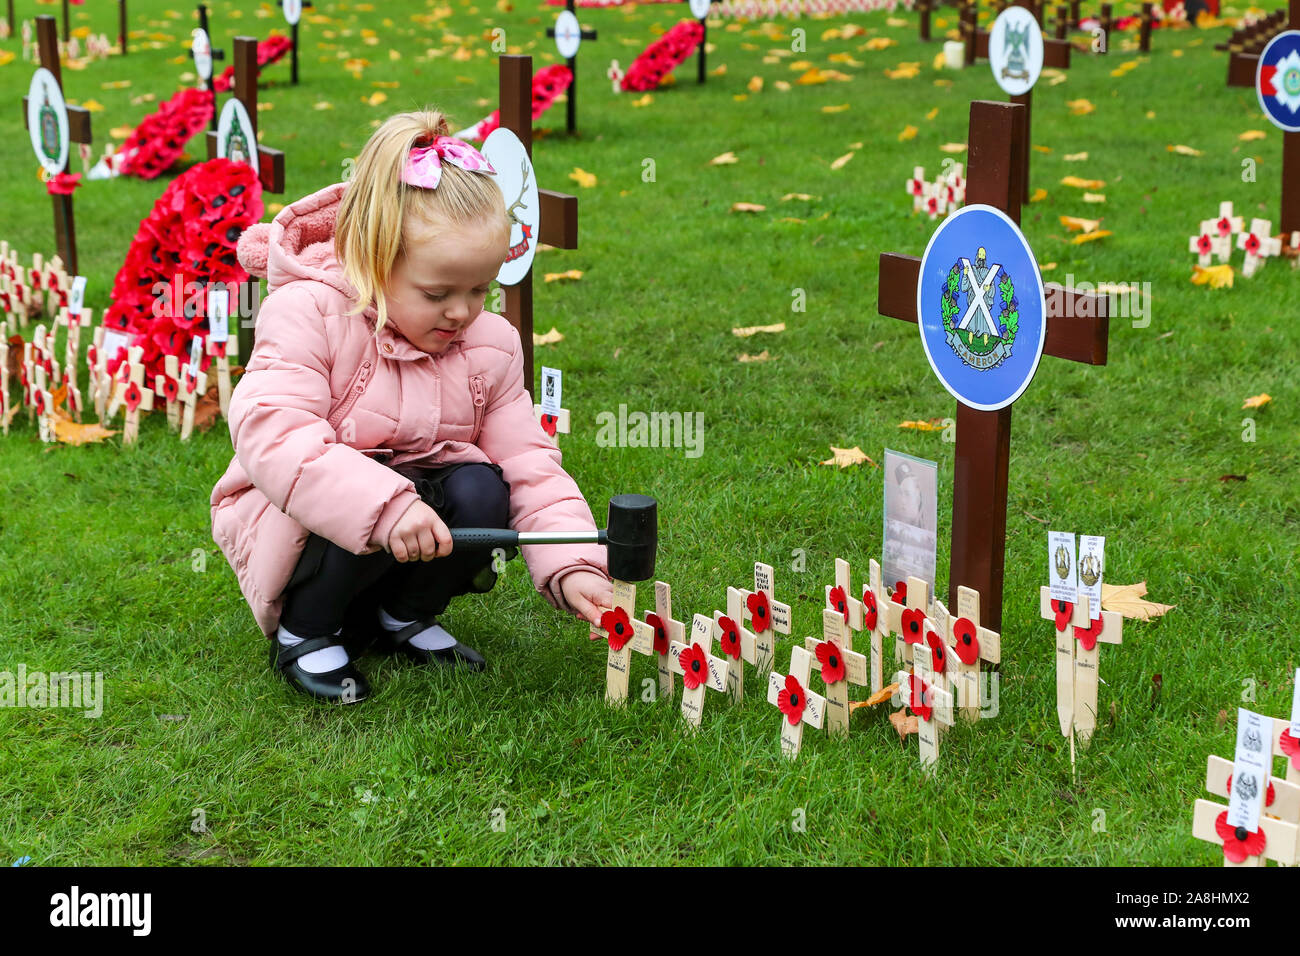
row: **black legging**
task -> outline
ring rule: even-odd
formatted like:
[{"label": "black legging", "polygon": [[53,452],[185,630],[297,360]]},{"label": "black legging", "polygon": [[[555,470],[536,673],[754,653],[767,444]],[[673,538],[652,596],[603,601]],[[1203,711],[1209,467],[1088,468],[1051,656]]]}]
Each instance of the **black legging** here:
[{"label": "black legging", "polygon": [[[427,561],[398,562],[388,550],[358,556],[313,532],[285,591],[281,625],[292,634],[305,638],[332,635],[342,626],[355,598],[367,589],[388,613],[399,620],[427,620],[444,612],[453,596],[490,590],[495,581],[490,548],[456,547],[450,555]],[[497,465],[461,464],[406,475],[413,478],[422,500],[435,510],[448,527],[508,527],[509,489]]]}]

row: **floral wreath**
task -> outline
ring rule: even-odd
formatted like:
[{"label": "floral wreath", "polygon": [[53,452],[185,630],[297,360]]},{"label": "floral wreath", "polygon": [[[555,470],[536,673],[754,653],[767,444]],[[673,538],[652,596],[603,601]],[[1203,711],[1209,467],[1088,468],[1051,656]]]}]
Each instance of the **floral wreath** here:
[{"label": "floral wreath", "polygon": [[184,88],[160,105],[157,111],[146,117],[121,147],[122,159],[120,173],[146,179],[154,179],[171,167],[180,156],[186,143],[209,124],[212,117],[212,97],[208,92],[192,88]]},{"label": "floral wreath", "polygon": [[703,40],[704,28],[698,20],[692,19],[679,22],[658,39],[652,42],[633,62],[627,70],[620,84],[622,90],[644,92],[657,88],[667,75],[692,54]]},{"label": "floral wreath", "polygon": [[[957,298],[961,280],[961,262],[955,262],[947,276],[941,290],[941,307],[944,329],[950,335],[958,336],[973,354],[986,354],[996,348],[997,343],[989,345],[965,330],[959,330],[954,327],[953,319],[959,310]],[[1006,331],[1005,342],[1009,349],[1018,334],[1019,311],[1013,279],[1004,268],[1002,278],[998,285],[998,291],[1003,309],[998,319]]]}]

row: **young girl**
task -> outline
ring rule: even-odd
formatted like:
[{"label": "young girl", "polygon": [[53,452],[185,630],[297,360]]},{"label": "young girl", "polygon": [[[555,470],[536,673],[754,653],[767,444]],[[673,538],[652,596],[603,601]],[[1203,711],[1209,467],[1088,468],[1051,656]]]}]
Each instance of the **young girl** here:
[{"label": "young girl", "polygon": [[[271,640],[271,660],[292,686],[314,697],[343,702],[364,700],[370,688],[348,653],[367,640],[425,663],[485,667],[482,655],[460,643],[437,622],[453,596],[490,589],[496,580],[489,551],[453,546],[447,527],[512,527],[520,531],[595,530],[592,512],[535,418],[522,373],[523,354],[518,333],[503,317],[483,310],[485,294],[508,254],[509,222],[493,169],[473,147],[452,138],[440,112],[396,114],[377,130],[363,149],[349,182],[331,186],[282,210],[271,224],[250,228],[239,241],[239,260],[250,273],[267,278],[270,291],[257,319],[255,347],[229,405],[234,458],[211,494],[213,536],[233,568],[258,625]],[[602,546],[548,545],[522,548],[535,587],[553,605],[594,623],[613,598]]]}]

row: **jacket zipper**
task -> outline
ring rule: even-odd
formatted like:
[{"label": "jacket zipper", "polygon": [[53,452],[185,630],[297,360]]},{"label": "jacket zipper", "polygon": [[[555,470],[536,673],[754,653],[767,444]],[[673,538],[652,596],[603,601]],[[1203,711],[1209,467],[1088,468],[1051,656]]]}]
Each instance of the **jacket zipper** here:
[{"label": "jacket zipper", "polygon": [[371,366],[371,361],[365,361],[358,370],[352,382],[349,386],[348,393],[342,404],[329,419],[329,423],[335,430],[365,390]]},{"label": "jacket zipper", "polygon": [[472,434],[476,439],[480,430],[484,414],[486,401],[484,384],[482,375],[474,375],[470,380],[474,409],[474,422]]}]

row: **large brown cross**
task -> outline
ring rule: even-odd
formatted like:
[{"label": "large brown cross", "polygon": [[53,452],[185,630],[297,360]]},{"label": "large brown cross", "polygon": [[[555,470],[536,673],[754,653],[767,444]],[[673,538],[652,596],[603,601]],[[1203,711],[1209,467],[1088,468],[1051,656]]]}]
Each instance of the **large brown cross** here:
[{"label": "large brown cross", "polygon": [[[72,194],[64,195],[52,195],[56,241],[59,254],[69,274],[74,275],[78,273],[75,226]],[[40,64],[52,73],[62,92],[60,56],[55,18],[49,14],[36,17]],[[80,107],[67,106],[70,141],[89,145],[92,141],[90,111]],[[24,126],[27,121],[27,99],[24,95],[22,102]],[[60,172],[67,172],[73,152],[69,149],[69,159]]]},{"label": "large brown cross", "polygon": [[[1022,94],[1012,95],[1011,102],[1024,106],[1026,134],[1023,145],[1024,185],[1023,200],[1028,202],[1030,194],[1029,173],[1032,136],[1032,109],[1033,89]],[[1070,66],[1070,44],[1064,40],[1048,39],[1044,36],[1042,40],[1044,48],[1043,66],[1067,70]],[[973,55],[968,55],[969,62],[973,63],[977,59],[989,59],[989,31],[976,29],[966,32],[967,47],[973,47]],[[1041,8],[1033,6],[1028,0],[1014,4],[1032,11],[1036,17],[1041,16]]]},{"label": "large brown cross", "polygon": [[[253,133],[257,135],[259,122],[257,109],[258,87],[257,39],[250,37],[237,37],[233,40],[235,73],[233,95],[243,103],[253,127]],[[258,159],[257,166],[261,183],[264,191],[281,195],[285,190],[285,157],[282,151],[261,146],[259,141],[256,145]],[[217,132],[210,131],[206,134],[209,160],[218,158]]]},{"label": "large brown cross", "polygon": [[[1290,0],[1286,22],[1281,21],[1281,10],[1268,19],[1268,26],[1229,44],[1228,86],[1255,88],[1259,56],[1271,38],[1282,30],[1300,30],[1300,0]],[[1280,232],[1288,243],[1291,232],[1300,230],[1300,132],[1283,132]]]},{"label": "large brown cross", "polygon": [[[956,606],[959,586],[971,587],[980,594],[988,629],[1001,632],[1011,411],[1010,405],[996,411],[980,411],[959,402],[957,406],[951,553],[949,579],[949,606]],[[1024,175],[1025,108],[1018,104],[975,100],[970,109],[967,203],[993,205],[1019,224]],[[1047,313],[1043,354],[1092,365],[1104,365],[1107,359],[1108,297],[1074,292],[1052,283],[1046,286]],[[879,267],[878,311],[884,315],[916,323],[920,258],[883,252]]]},{"label": "large brown cross", "polygon": [[[499,66],[499,126],[514,132],[532,158],[532,124],[531,101],[532,57],[525,55],[502,55]],[[539,189],[539,242],[566,249],[576,249],[578,244],[578,200],[575,196]],[[504,287],[505,304],[503,311],[507,319],[519,331],[524,351],[524,383],[531,396],[534,392],[533,343],[533,308],[532,267],[517,285]]]}]

